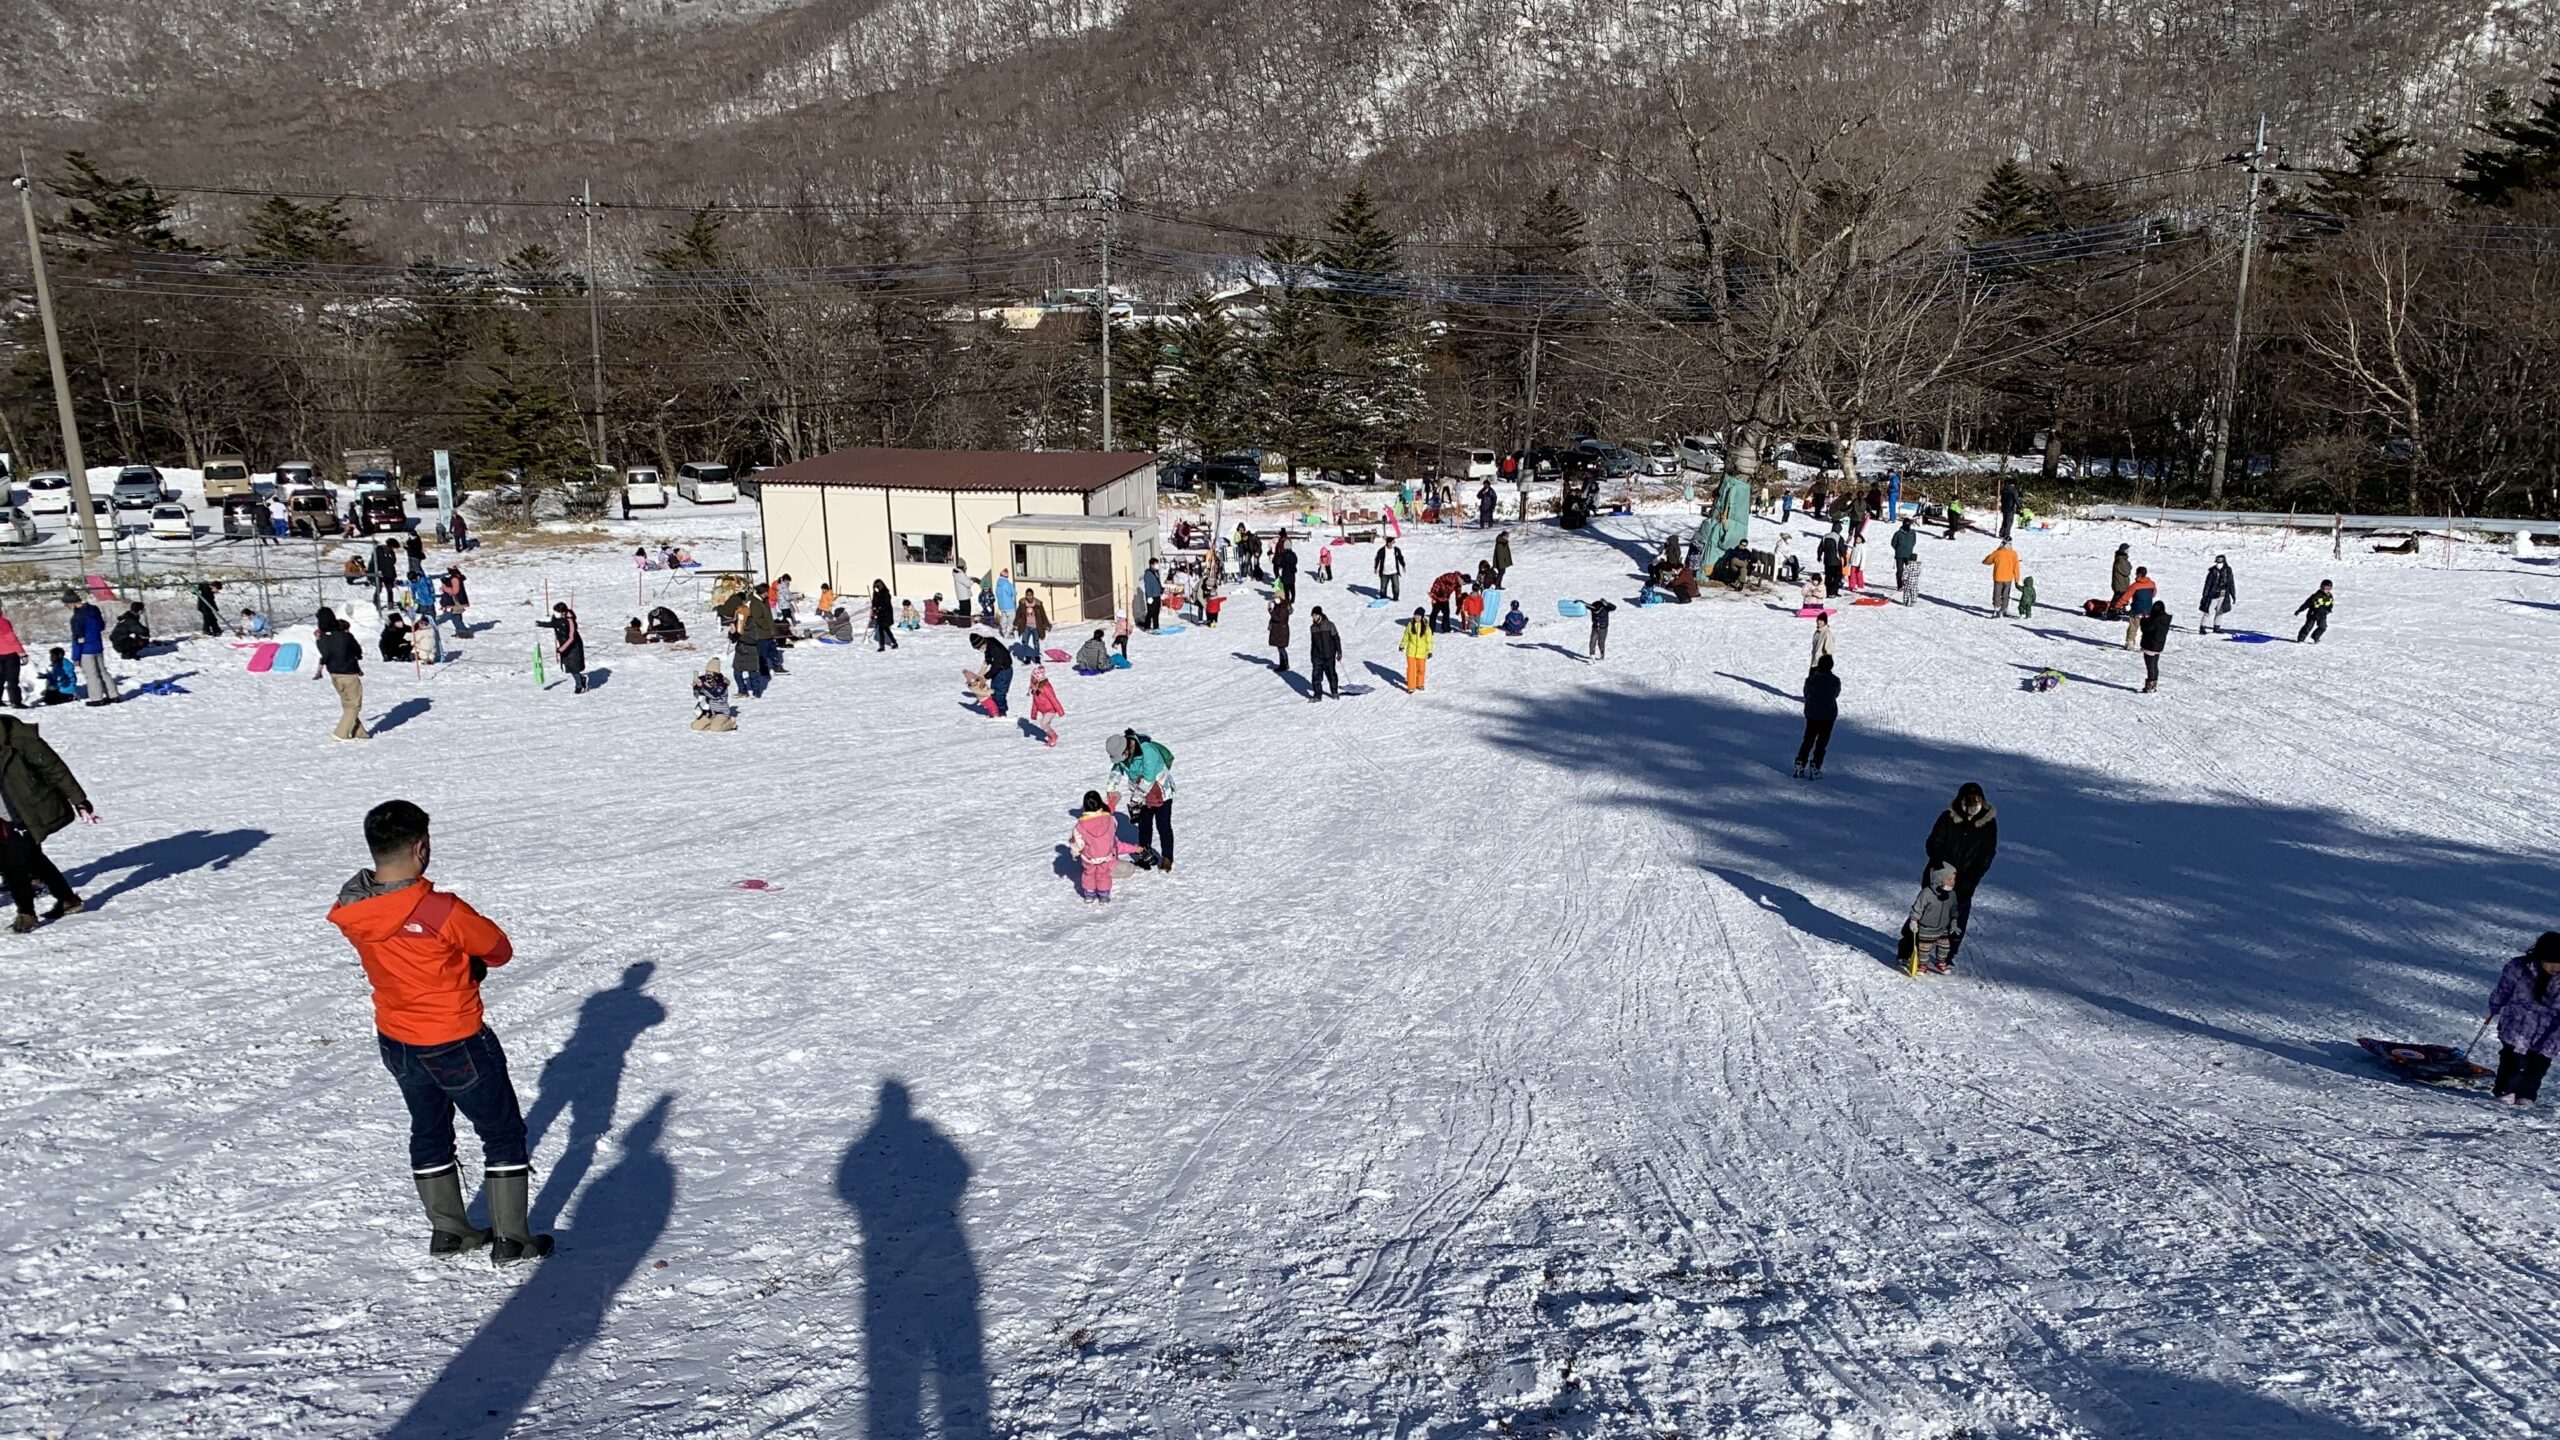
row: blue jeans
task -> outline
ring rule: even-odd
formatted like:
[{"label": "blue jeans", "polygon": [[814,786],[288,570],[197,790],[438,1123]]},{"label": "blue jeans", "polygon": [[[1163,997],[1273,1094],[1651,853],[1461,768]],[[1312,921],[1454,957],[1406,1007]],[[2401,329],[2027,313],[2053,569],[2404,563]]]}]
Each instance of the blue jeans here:
[{"label": "blue jeans", "polygon": [[777,673],[783,670],[781,648],[778,641],[772,640],[756,641],[766,674]]},{"label": "blue jeans", "polygon": [[1007,714],[1008,693],[1013,674],[1010,668],[994,670],[988,677],[997,714],[1000,718]]},{"label": "blue jeans", "polygon": [[481,1138],[485,1164],[492,1168],[523,1168],[529,1163],[527,1131],[497,1035],[485,1026],[471,1037],[437,1046],[414,1046],[377,1033],[383,1063],[398,1083],[411,1117],[410,1154],[413,1170],[424,1175],[450,1167],[456,1162],[455,1110],[459,1109]]}]

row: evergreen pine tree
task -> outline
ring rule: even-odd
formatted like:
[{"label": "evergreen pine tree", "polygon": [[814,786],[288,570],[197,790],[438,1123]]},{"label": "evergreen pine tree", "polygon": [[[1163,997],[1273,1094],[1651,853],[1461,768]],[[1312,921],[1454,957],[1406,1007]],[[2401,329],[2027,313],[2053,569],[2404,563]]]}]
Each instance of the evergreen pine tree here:
[{"label": "evergreen pine tree", "polygon": [[1249,350],[1223,307],[1211,296],[1196,293],[1183,301],[1181,314],[1165,327],[1161,387],[1164,425],[1188,441],[1202,459],[1239,449],[1251,435],[1243,393],[1251,377]]},{"label": "evergreen pine tree", "polygon": [[65,201],[65,210],[53,231],[85,248],[114,252],[198,253],[199,248],[170,227],[172,204],[148,183],[136,177],[106,175],[82,151],[75,150],[65,153],[69,174],[53,182]]},{"label": "evergreen pine tree", "polygon": [[2343,167],[2319,169],[2304,194],[2307,204],[2322,214],[2342,220],[2353,220],[2369,213],[2401,208],[2401,203],[2390,195],[2389,174],[2407,161],[2414,144],[2410,136],[2389,120],[2379,115],[2367,117],[2341,139],[2349,163]]},{"label": "evergreen pine tree", "polygon": [[2465,152],[2461,166],[2462,174],[2451,183],[2454,190],[2476,204],[2507,209],[2523,196],[2560,187],[2560,66],[2545,77],[2544,91],[2520,114],[2502,94],[2492,96],[2499,102],[2484,106],[2484,120],[2474,129],[2497,143]]},{"label": "evergreen pine tree", "polygon": [[1325,364],[1323,315],[1305,283],[1316,254],[1303,240],[1281,238],[1264,247],[1262,259],[1273,268],[1274,280],[1262,288],[1264,326],[1252,345],[1250,369],[1259,406],[1255,427],[1264,441],[1287,457],[1293,483],[1300,469],[1320,468],[1338,458],[1330,453],[1334,399]]},{"label": "evergreen pine tree", "polygon": [[1966,234],[1977,243],[2023,238],[2053,228],[2049,193],[2016,160],[2004,160],[1994,169],[1966,214]]},{"label": "evergreen pine tree", "polygon": [[1350,450],[1349,462],[1363,467],[1380,461],[1387,443],[1401,434],[1421,415],[1420,344],[1411,318],[1410,279],[1402,272],[1400,239],[1385,226],[1365,184],[1347,194],[1328,221],[1326,237],[1317,254],[1341,372],[1347,383],[1345,407],[1334,415],[1339,442]]},{"label": "evergreen pine tree", "polygon": [[244,258],[290,265],[346,265],[371,263],[376,257],[354,234],[352,222],[343,210],[343,201],[334,199],[306,206],[282,195],[271,195],[243,221],[248,241],[241,251]]}]

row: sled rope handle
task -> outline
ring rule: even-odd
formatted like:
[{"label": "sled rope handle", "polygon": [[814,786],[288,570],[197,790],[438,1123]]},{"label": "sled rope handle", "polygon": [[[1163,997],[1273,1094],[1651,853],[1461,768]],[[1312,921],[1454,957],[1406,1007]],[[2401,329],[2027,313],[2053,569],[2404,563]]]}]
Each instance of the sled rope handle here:
[{"label": "sled rope handle", "polygon": [[2472,1042],[2458,1050],[2457,1054],[2468,1060],[2472,1048],[2476,1046],[2485,1034],[2491,1022],[2488,1018],[2484,1020],[2479,1030],[2475,1035]]}]

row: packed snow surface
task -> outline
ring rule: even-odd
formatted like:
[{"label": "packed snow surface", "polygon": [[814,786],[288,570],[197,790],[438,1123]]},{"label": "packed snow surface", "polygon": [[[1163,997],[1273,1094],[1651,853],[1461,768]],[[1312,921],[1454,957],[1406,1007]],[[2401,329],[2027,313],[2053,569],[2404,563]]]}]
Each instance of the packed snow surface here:
[{"label": "packed snow surface", "polygon": [[[2074,526],[2020,537],[2044,603],[2031,620],[1990,619],[1984,537],[1926,541],[1922,604],[1839,613],[1844,716],[1823,779],[1790,779],[1810,625],[1766,595],[1634,609],[1634,557],[1685,520],[1666,511],[1514,536],[1526,638],[1442,638],[1424,694],[1404,695],[1391,626],[1433,575],[1486,553],[1479,531],[1413,530],[1407,605],[1370,609],[1365,546],[1306,596],[1343,623],[1352,695],[1316,706],[1270,665],[1258,592],[1239,590],[1221,628],[1137,639],[1130,672],[1058,679],[1068,711],[1059,749],[963,708],[957,631],[911,635],[897,652],[803,645],[734,735],[689,732],[688,680],[710,653],[622,645],[645,599],[714,632],[701,578],[633,575],[630,536],[681,531],[684,513],[623,528],[622,544],[510,543],[469,559],[479,632],[446,667],[368,666],[369,745],[332,744],[329,688],[200,638],[118,669],[190,692],[35,714],[104,817],[51,842],[94,909],[6,943],[10,999],[0,1019],[0,1434],[31,1436],[962,1436],[2500,1437],[2560,1433],[2559,1151],[2549,1119],[2381,1073],[2354,1038],[2468,1042],[2500,962],[2560,920],[2560,567],[2470,545],[2332,559],[2327,537]],[[512,930],[518,957],[485,990],[538,1138],[536,1219],[561,1237],[543,1263],[430,1262],[360,970],[324,912],[362,856],[361,813],[401,795],[435,814],[435,877]],[[1130,876],[1107,909],[1079,902],[1062,861],[1072,808],[1127,725],[1176,753],[1177,872]],[[1957,973],[1914,981],[1890,961],[1933,817],[1968,779],[1997,806],[2002,839]],[[2181,618],[2154,696],[2116,626],[2079,617],[2127,540]],[[535,688],[531,621],[544,594],[577,602],[600,689]],[[2203,567],[2218,550],[2236,566],[2246,644],[2189,630]],[[2326,575],[2342,597],[2325,645],[2296,645],[2287,612]],[[1621,601],[1604,663],[1556,600]],[[31,643],[52,644],[57,612],[18,617]]]}]

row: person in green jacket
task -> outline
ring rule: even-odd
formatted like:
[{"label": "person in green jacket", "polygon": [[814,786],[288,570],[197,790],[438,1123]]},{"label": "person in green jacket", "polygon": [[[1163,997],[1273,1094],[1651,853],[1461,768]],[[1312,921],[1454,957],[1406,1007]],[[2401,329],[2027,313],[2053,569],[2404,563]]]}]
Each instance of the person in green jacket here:
[{"label": "person in green jacket", "polygon": [[2036,599],[2035,582],[2032,575],[2021,576],[2017,594],[2020,618],[2031,618]]},{"label": "person in green jacket", "polygon": [[67,766],[34,725],[0,715],[0,805],[5,805],[5,819],[0,821],[0,869],[17,911],[10,929],[21,934],[32,930],[40,923],[34,909],[34,889],[41,883],[55,902],[42,918],[48,921],[78,913],[85,907],[62,873],[42,851],[42,841],[67,826],[76,815],[95,823],[95,812]]}]

